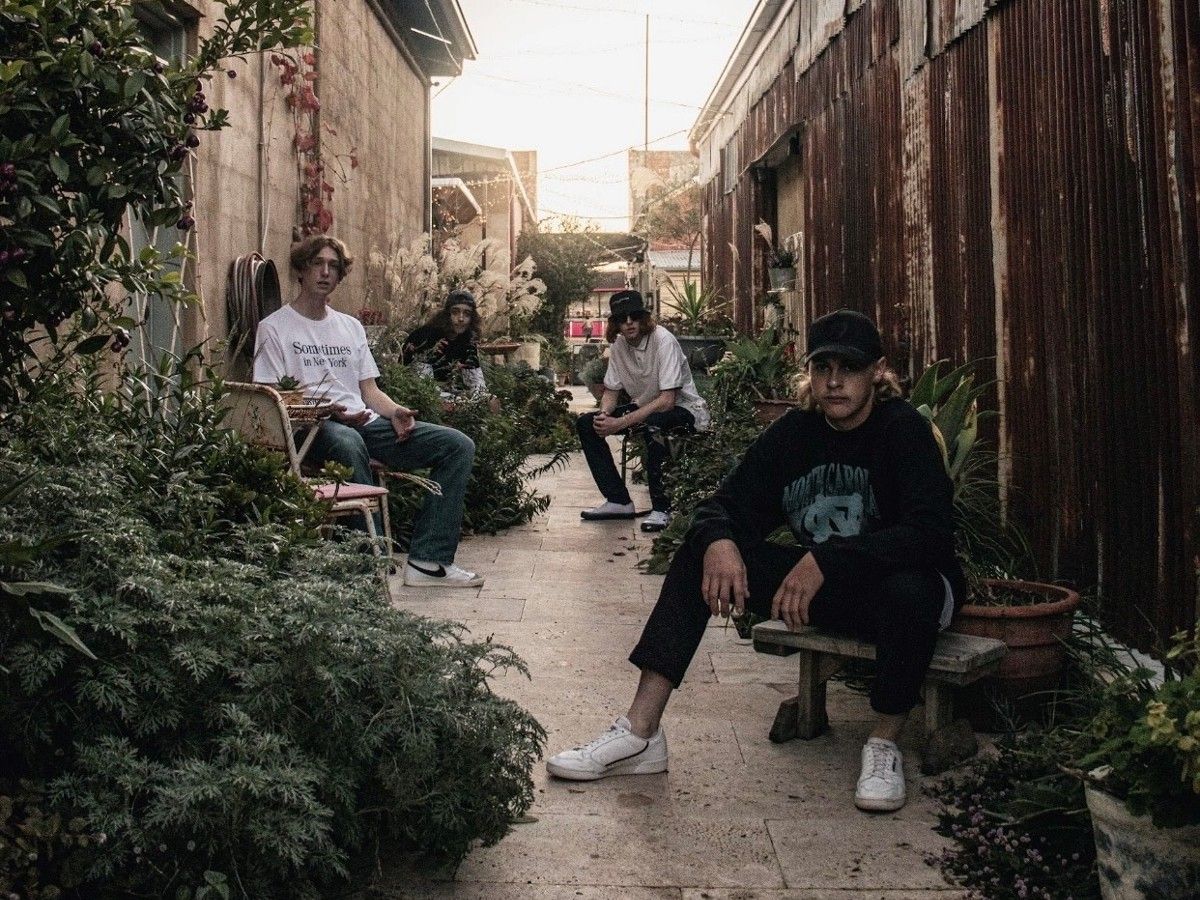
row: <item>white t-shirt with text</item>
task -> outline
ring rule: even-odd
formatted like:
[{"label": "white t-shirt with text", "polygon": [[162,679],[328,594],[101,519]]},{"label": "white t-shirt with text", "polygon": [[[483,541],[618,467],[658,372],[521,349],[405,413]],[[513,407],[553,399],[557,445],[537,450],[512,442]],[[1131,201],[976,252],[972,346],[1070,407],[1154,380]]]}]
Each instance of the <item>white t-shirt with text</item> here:
[{"label": "white t-shirt with text", "polygon": [[[273,384],[286,375],[294,378],[304,387],[306,397],[317,397],[342,405],[351,416],[367,408],[363,401],[359,383],[365,379],[378,377],[380,373],[368,346],[365,330],[356,318],[329,308],[322,320],[310,319],[295,311],[292,306],[286,305],[262,320],[257,329],[253,376],[255,383]],[[377,415],[369,410],[372,419]]]}]

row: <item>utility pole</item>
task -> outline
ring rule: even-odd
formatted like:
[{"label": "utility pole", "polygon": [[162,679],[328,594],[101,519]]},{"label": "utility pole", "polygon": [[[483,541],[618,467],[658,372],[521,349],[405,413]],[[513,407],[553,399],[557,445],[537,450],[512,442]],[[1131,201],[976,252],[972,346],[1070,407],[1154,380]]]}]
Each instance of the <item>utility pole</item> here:
[{"label": "utility pole", "polygon": [[[649,167],[648,153],[649,133],[650,42],[650,15],[648,11],[645,16],[645,56],[644,79],[644,135],[642,164],[648,171]],[[648,207],[649,179],[645,177],[646,186],[643,191],[642,219],[645,226],[645,253],[639,287],[643,295],[649,296],[650,288],[649,271],[650,267],[649,254],[649,226]],[[652,310],[657,313],[657,305],[652,299]]]}]

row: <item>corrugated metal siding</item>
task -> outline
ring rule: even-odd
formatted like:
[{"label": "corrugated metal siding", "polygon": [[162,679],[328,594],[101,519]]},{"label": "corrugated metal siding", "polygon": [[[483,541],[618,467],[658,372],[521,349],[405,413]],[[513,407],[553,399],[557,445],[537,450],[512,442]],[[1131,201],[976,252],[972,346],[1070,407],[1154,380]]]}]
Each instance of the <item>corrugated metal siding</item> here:
[{"label": "corrugated metal siding", "polygon": [[[1161,636],[1196,619],[1200,574],[1197,539],[1200,362],[1193,348],[1200,309],[1200,184],[1200,4],[1155,0],[870,0],[847,3],[840,24],[828,20],[832,4],[809,4],[800,24],[796,55],[736,127],[743,166],[758,166],[792,134],[800,135],[798,189],[805,227],[800,305],[805,319],[845,304],[875,314],[889,337],[901,372],[944,356],[957,361],[995,357],[1001,418],[997,432],[1010,509],[1024,523],[1047,576],[1101,587],[1114,628],[1145,645],[1152,625]],[[749,327],[764,275],[751,227],[761,217],[773,222],[773,177],[741,174],[736,191],[726,196],[709,183],[706,276],[734,290],[740,327]]]}]

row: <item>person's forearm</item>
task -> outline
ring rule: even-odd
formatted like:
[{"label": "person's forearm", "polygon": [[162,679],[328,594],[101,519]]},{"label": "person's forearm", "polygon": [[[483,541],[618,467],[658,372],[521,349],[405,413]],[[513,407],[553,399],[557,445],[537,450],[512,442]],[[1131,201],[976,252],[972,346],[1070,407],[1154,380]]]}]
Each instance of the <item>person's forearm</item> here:
[{"label": "person's forearm", "polygon": [[654,413],[665,412],[675,407],[676,403],[674,391],[664,391],[644,406],[637,407],[621,417],[623,427],[629,427],[639,424]]},{"label": "person's forearm", "polygon": [[383,391],[377,388],[374,391],[363,391],[363,401],[366,406],[384,418],[394,418],[398,410],[406,410],[403,406],[394,401]]},{"label": "person's forearm", "polygon": [[607,415],[611,415],[617,406],[619,398],[619,393],[606,388],[603,393],[600,403],[600,411]]}]

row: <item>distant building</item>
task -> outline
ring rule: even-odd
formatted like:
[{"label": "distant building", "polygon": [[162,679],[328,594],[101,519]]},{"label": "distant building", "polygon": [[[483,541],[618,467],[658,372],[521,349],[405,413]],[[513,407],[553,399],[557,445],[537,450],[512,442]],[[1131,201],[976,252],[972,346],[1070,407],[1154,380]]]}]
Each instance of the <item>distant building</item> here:
[{"label": "distant building", "polygon": [[[432,142],[432,161],[434,204],[433,233],[435,248],[448,236],[456,235],[462,245],[470,245],[486,238],[500,242],[508,251],[509,265],[516,264],[517,240],[524,229],[536,226],[536,155],[536,151],[517,151],[435,137]],[[535,188],[531,197],[530,185]]]},{"label": "distant building", "polygon": [[613,294],[628,287],[627,268],[624,263],[615,263],[597,272],[598,280],[591,292],[585,299],[572,303],[568,311],[564,336],[573,342],[580,343],[588,341],[604,341],[610,299]]}]

